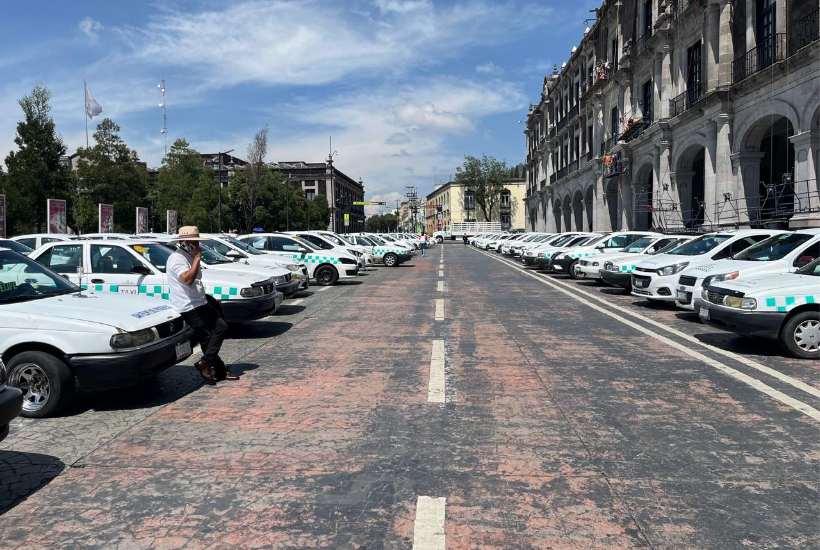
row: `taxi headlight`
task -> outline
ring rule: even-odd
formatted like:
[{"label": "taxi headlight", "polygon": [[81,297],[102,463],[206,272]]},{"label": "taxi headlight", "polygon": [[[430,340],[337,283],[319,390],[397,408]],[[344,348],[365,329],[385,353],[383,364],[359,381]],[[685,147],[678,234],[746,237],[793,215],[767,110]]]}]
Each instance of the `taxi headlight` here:
[{"label": "taxi headlight", "polygon": [[147,344],[153,341],[155,337],[152,329],[148,328],[132,332],[123,331],[117,334],[112,335],[110,342],[110,347],[115,349],[135,347]]},{"label": "taxi headlight", "polygon": [[592,264],[590,264],[594,267],[598,267],[599,266],[599,262],[595,261],[597,262],[592,262]]},{"label": "taxi headlight", "polygon": [[263,291],[263,287],[249,287],[240,289],[240,295],[244,298],[249,298],[256,297],[262,295]]},{"label": "taxi headlight", "polygon": [[756,309],[757,305],[756,299],[752,298],[739,297],[733,296],[726,296],[724,299],[724,305],[731,308],[751,310]]},{"label": "taxi headlight", "polygon": [[284,267],[289,270],[293,272],[299,272],[301,271],[301,267],[297,264],[286,264]]},{"label": "taxi headlight", "polygon": [[709,276],[705,278],[703,285],[705,286],[713,282],[718,282],[730,280],[733,280],[739,276],[739,272],[736,271],[731,273],[714,275]]},{"label": "taxi headlight", "polygon": [[708,300],[708,291],[706,285],[707,284],[704,284],[701,291],[701,296],[703,300]]},{"label": "taxi headlight", "polygon": [[543,253],[538,253],[537,257],[542,258],[546,257],[545,256],[545,253],[541,252]]},{"label": "taxi headlight", "polygon": [[617,271],[617,270],[612,262],[606,262],[604,265],[604,270],[609,271]]},{"label": "taxi headlight", "polygon": [[662,276],[666,276],[673,275],[678,273],[687,267],[689,262],[684,262],[682,263],[676,264],[664,267],[657,270],[658,275]]}]

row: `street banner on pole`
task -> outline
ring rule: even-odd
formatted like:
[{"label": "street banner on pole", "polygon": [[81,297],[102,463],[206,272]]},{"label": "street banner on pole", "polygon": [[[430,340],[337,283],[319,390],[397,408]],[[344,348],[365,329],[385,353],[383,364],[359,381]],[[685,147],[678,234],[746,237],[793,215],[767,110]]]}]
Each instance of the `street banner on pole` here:
[{"label": "street banner on pole", "polygon": [[113,205],[100,203],[98,206],[98,233],[109,233],[113,232],[114,225],[113,223],[114,209]]},{"label": "street banner on pole", "polygon": [[177,231],[177,210],[167,210],[167,230],[168,234],[175,234]]},{"label": "street banner on pole", "polygon": [[136,207],[136,224],[135,226],[137,234],[148,233],[149,231],[149,209],[145,207]]},{"label": "street banner on pole", "polygon": [[7,238],[6,227],[6,204],[5,195],[0,194],[0,238]]},{"label": "street banner on pole", "polygon": [[348,227],[350,224],[350,214],[346,213],[344,215],[344,223],[345,227]]},{"label": "street banner on pole", "polygon": [[55,199],[47,199],[48,229],[48,233],[54,233],[63,234],[67,233],[67,220],[66,215],[67,209],[65,200]]}]

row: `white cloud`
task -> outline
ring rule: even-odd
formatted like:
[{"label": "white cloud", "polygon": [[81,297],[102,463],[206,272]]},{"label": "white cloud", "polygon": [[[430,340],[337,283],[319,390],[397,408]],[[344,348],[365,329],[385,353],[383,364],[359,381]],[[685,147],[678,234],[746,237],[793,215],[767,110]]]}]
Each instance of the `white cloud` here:
[{"label": "white cloud", "polygon": [[411,138],[405,133],[401,132],[397,132],[390,135],[385,141],[386,144],[393,145],[403,145],[411,142]]},{"label": "white cloud", "polygon": [[490,73],[497,73],[501,71],[500,67],[499,67],[494,63],[490,61],[484,64],[479,65],[475,67],[476,72],[489,74]]},{"label": "white cloud", "polygon": [[403,14],[423,9],[431,9],[433,6],[429,0],[375,0],[374,4],[379,8],[380,12],[385,13],[393,12]]},{"label": "white cloud", "polygon": [[431,102],[420,105],[409,104],[401,106],[394,112],[396,123],[414,130],[434,130],[446,133],[462,134],[474,129],[474,124],[470,119],[463,115],[437,109]]},{"label": "white cloud", "polygon": [[103,30],[103,26],[100,22],[86,16],[79,24],[78,27],[87,37],[92,44],[97,42],[99,35],[99,31]]}]

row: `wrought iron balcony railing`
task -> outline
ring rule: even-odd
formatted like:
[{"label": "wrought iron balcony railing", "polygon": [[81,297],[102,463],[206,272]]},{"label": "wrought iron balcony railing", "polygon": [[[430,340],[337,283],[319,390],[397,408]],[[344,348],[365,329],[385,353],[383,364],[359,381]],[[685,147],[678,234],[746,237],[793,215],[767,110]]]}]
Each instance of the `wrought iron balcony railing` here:
[{"label": "wrought iron balcony railing", "polygon": [[702,87],[701,83],[695,83],[684,92],[678,96],[670,100],[669,111],[670,118],[676,117],[688,109],[702,97]]},{"label": "wrought iron balcony railing", "polygon": [[786,59],[787,55],[787,35],[784,33],[779,33],[772,36],[771,40],[766,40],[757,45],[738,58],[734,60],[732,64],[733,84],[737,84],[751,75],[765,69],[773,64]]}]

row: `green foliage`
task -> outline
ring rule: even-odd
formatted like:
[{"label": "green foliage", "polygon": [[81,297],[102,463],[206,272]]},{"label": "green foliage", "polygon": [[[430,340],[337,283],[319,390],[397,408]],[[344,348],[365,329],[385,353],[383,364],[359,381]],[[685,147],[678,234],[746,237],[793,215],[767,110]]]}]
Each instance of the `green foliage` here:
[{"label": "green foliage", "polygon": [[44,232],[48,229],[46,218],[46,202],[47,198],[68,199],[70,194],[69,168],[61,165],[58,159],[67,152],[61,138],[56,132],[55,125],[50,113],[51,91],[44,87],[36,85],[31,93],[19,100],[24,117],[17,125],[17,135],[14,140],[19,150],[10,152],[5,161],[8,173],[2,180],[2,192],[7,198],[7,225],[10,233],[23,233],[31,231]]},{"label": "green foliage", "polygon": [[[157,216],[164,220],[166,210],[178,210],[178,225],[196,225],[203,231],[218,231],[218,198],[219,190],[217,178],[210,169],[203,165],[201,155],[184,139],[180,138],[173,143],[158,172],[156,184],[149,194]],[[223,230],[232,226],[230,219],[225,215],[232,210],[223,206]]]},{"label": "green foliage", "polygon": [[374,215],[368,218],[365,223],[365,228],[367,232],[380,233],[394,231],[397,225],[397,217],[393,214],[382,214],[378,215]]},{"label": "green foliage", "polygon": [[318,193],[311,201],[308,201],[309,213],[309,220],[310,220],[308,229],[321,230],[326,230],[330,222],[331,213],[329,205],[325,196]]},{"label": "green foliage", "polygon": [[481,210],[484,216],[484,221],[500,221],[490,219],[497,214],[497,207],[500,202],[501,193],[504,189],[504,183],[508,178],[509,171],[505,162],[496,160],[493,156],[482,155],[481,159],[466,154],[463,166],[456,169],[456,181],[464,185],[465,191],[470,190],[474,192],[475,203]]},{"label": "green foliage", "polygon": [[146,174],[144,166],[135,162],[135,156],[118,134],[120,127],[109,118],[105,118],[98,125],[93,135],[95,143],[94,147],[78,149],[79,159],[77,169],[72,175],[72,183],[77,192],[74,208],[75,222],[80,233],[96,232],[98,228],[98,203],[113,204],[115,209],[115,231],[131,233],[135,231],[135,207],[146,205]]}]

